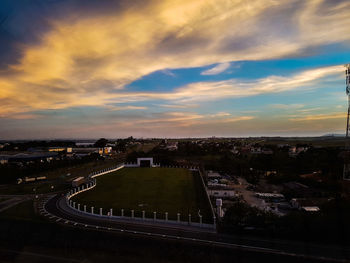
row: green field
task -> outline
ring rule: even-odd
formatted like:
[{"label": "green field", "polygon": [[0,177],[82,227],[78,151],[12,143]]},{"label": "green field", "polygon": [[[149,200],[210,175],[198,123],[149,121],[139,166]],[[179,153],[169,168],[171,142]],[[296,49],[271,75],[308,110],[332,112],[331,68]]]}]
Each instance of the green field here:
[{"label": "green field", "polygon": [[199,222],[198,210],[203,217],[203,222],[212,223],[211,211],[199,173],[193,173],[186,169],[176,168],[124,168],[116,172],[101,176],[97,178],[97,185],[94,189],[82,193],[73,198],[73,201],[80,203],[81,205],[94,206],[97,214],[99,208],[102,207],[105,215],[112,207],[114,215],[120,215],[122,209],[124,209],[124,215],[130,215],[130,209],[135,210],[135,216],[141,217],[142,210],[146,210],[146,217],[153,217],[153,212],[157,210],[157,218],[163,218],[166,211],[169,215],[169,219],[176,219],[176,214],[181,212],[181,217],[183,221],[187,220],[189,212],[193,222]]}]

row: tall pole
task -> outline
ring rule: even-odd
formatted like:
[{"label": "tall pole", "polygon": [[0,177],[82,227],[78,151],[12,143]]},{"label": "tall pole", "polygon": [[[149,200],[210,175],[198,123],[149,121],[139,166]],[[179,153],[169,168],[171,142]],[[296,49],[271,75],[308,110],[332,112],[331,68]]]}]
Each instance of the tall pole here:
[{"label": "tall pole", "polygon": [[345,72],[346,76],[346,93],[348,97],[348,102],[347,121],[346,129],[345,148],[344,166],[343,175],[343,179],[349,180],[350,178],[350,162],[349,155],[350,157],[349,137],[349,128],[350,106],[350,64],[346,64],[345,66],[346,68]]},{"label": "tall pole", "polygon": [[[347,119],[346,134],[346,142],[348,142],[349,132],[349,123],[350,107],[350,95],[348,95],[348,106]],[[346,145],[348,149],[348,144],[346,144]]]}]

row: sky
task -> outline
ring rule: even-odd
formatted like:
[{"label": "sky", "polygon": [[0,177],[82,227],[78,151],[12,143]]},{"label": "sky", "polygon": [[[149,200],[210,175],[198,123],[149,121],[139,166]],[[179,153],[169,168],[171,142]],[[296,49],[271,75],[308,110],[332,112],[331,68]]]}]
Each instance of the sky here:
[{"label": "sky", "polygon": [[0,139],[86,138],[159,137],[208,137],[212,136],[237,137],[260,136],[315,136],[333,133],[345,134],[347,104],[345,89],[345,64],[350,62],[350,0],[249,0],[145,0],[127,1],[99,0],[2,0],[0,4]]}]

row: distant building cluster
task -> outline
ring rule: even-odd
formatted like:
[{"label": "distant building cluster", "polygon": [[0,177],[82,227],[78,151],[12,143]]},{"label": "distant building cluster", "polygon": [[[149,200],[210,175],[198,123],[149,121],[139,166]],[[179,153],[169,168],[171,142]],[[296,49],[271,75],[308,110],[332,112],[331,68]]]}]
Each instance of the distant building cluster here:
[{"label": "distant building cluster", "polygon": [[[50,162],[54,160],[59,160],[73,158],[78,158],[90,155],[95,153],[101,156],[110,156],[113,152],[112,147],[109,146],[100,148],[96,147],[37,147],[35,148],[31,147],[24,151],[15,150],[9,151],[0,151],[0,164],[14,163],[20,165],[28,164],[34,162],[38,161],[43,162]],[[4,148],[3,144],[1,148]]]},{"label": "distant building cluster", "polygon": [[[285,215],[291,211],[296,210],[302,211],[310,213],[320,211],[320,206],[332,200],[328,198],[315,197],[315,190],[305,185],[298,182],[291,182],[285,183],[271,191],[257,191],[276,186],[268,185],[263,186],[249,184],[243,177],[237,176],[232,176],[209,170],[206,174],[207,181],[206,188],[208,194],[212,200],[212,203],[220,204],[220,208],[216,208],[222,217],[224,215],[226,210],[236,201],[242,200],[252,206],[265,211],[269,211],[277,215],[281,216]],[[305,175],[300,175],[303,177],[315,177],[320,176],[320,171]],[[297,196],[302,196],[287,199],[285,195],[281,193],[282,191]],[[266,171],[266,175],[276,174],[276,171]]]}]

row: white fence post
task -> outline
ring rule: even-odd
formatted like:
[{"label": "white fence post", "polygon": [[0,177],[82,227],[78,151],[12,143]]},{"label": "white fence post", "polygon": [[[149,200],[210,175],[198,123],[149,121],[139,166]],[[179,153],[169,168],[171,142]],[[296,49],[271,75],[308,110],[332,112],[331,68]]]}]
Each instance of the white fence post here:
[{"label": "white fence post", "polygon": [[110,211],[110,216],[113,216],[113,208],[111,208]]},{"label": "white fence post", "polygon": [[168,212],[165,212],[165,220],[168,221]]},{"label": "white fence post", "polygon": [[143,209],[142,214],[142,219],[145,220],[145,211]]},{"label": "white fence post", "polygon": [[123,218],[124,214],[124,209],[121,209],[121,215]]},{"label": "white fence post", "polygon": [[154,216],[154,222],[156,219],[156,212],[153,212]]},{"label": "white fence post", "polygon": [[86,212],[86,205],[84,205],[84,212]]},{"label": "white fence post", "polygon": [[180,213],[177,213],[177,221],[179,224],[180,220]]},{"label": "white fence post", "polygon": [[134,218],[134,210],[131,210],[131,217]]},{"label": "white fence post", "polygon": [[100,208],[100,214],[102,217],[103,213],[102,208]]},{"label": "white fence post", "polygon": [[92,205],[91,210],[91,214],[94,214],[94,207]]}]

